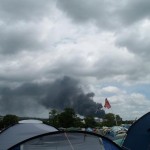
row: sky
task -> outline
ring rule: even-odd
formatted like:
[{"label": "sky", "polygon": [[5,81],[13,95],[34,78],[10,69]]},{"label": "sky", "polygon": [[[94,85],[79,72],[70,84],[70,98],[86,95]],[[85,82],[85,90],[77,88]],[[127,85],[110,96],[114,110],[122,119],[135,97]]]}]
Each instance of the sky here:
[{"label": "sky", "polygon": [[[0,0],[0,114],[3,115],[11,113],[22,116],[28,116],[47,117],[48,113],[51,108],[63,108],[70,105],[76,107],[78,111],[88,111],[89,105],[85,104],[89,102],[94,108],[99,104],[103,105],[106,97],[111,105],[111,109],[104,109],[106,113],[113,113],[117,114],[125,120],[138,118],[149,112],[150,104],[150,58],[149,48],[150,46],[150,1],[148,0],[65,0]],[[79,108],[81,103],[84,103],[84,109]],[[70,91],[71,95],[67,93],[66,91]]]}]

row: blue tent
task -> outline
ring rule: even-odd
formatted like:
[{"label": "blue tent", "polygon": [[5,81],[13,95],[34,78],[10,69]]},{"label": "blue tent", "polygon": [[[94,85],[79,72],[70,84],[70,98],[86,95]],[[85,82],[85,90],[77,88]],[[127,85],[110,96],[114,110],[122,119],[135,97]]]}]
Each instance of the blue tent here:
[{"label": "blue tent", "polygon": [[12,126],[11,126],[0,133],[0,150],[6,150],[13,146],[13,145],[17,145],[16,144],[33,137],[43,134],[51,132],[59,131],[57,129],[51,126],[46,125],[36,120],[37,121],[33,120],[35,121],[27,120],[25,123],[25,120],[20,122],[19,123]]},{"label": "blue tent", "polygon": [[48,133],[33,137],[27,140],[21,142],[9,148],[8,150],[35,150],[58,150],[121,150],[123,149],[109,139],[100,135],[91,132],[81,131],[55,131],[57,132],[52,132]]},{"label": "blue tent", "polygon": [[127,133],[127,135],[124,141],[123,146],[124,148],[131,150],[149,150],[150,148],[150,112],[149,112],[143,116],[134,123],[132,125],[129,129]]}]

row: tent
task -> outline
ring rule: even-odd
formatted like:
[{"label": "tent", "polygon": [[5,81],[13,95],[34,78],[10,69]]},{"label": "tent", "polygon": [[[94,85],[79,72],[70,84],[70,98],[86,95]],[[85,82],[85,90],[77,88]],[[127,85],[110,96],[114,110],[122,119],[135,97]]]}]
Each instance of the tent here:
[{"label": "tent", "polygon": [[8,128],[0,133],[0,150],[6,150],[13,146],[14,145],[20,142],[33,137],[36,136],[46,133],[58,131],[57,129],[51,126],[46,125],[41,122],[42,121],[32,120],[26,120],[19,122],[19,123],[12,126]]},{"label": "tent", "polygon": [[57,131],[55,132],[48,133],[33,137],[29,139],[23,141],[15,145],[8,149],[9,150],[119,150],[123,149],[109,139],[100,135],[91,132],[83,131]]},{"label": "tent", "polygon": [[118,126],[114,126],[110,128],[109,128],[106,130],[104,130],[104,136],[110,139],[117,144],[117,145],[122,146],[122,145],[124,141],[125,136],[126,138],[126,131],[124,127]]},{"label": "tent", "polygon": [[149,150],[150,148],[150,112],[149,112],[143,116],[134,123],[131,126],[127,132],[127,136],[126,137],[123,144],[123,148],[132,150]]}]

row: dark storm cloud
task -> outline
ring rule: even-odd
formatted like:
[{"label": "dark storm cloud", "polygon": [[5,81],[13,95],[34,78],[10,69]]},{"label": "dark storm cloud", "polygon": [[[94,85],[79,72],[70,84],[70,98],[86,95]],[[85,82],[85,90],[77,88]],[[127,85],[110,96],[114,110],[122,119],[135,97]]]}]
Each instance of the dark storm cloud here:
[{"label": "dark storm cloud", "polygon": [[11,0],[13,1],[5,0],[0,0],[0,53],[3,54],[15,54],[19,52],[25,51],[29,51],[43,49],[43,44],[46,48],[46,43],[44,43],[41,39],[41,34],[42,26],[40,26],[40,24],[44,18],[48,18],[51,14],[52,7],[55,5],[53,1],[49,0],[31,0],[33,1],[27,0]]},{"label": "dark storm cloud", "polygon": [[4,24],[0,26],[0,52],[4,54],[14,54],[20,51],[25,51],[38,50],[43,47],[43,43],[40,40],[38,36],[40,36],[38,32],[38,27],[35,26],[31,24],[32,25],[28,24],[23,23],[19,24],[11,24],[13,25]]},{"label": "dark storm cloud", "polygon": [[[104,2],[102,2],[101,5],[97,5],[97,7],[92,1],[88,1],[84,2],[81,0],[82,1],[77,0],[73,1],[74,0],[70,1],[67,0],[61,1],[62,0],[58,1],[57,5],[58,7],[63,9],[64,13],[65,12],[72,17],[78,21],[83,22],[88,20],[93,19],[97,17],[103,13],[104,9]],[[97,3],[99,2],[97,1],[96,0],[97,4],[99,4],[101,3]]]},{"label": "dark storm cloud", "polygon": [[129,1],[131,0],[115,1],[117,0],[112,1],[94,0],[95,1],[87,0],[88,1],[80,0],[69,0],[71,1],[65,0],[58,0],[57,3],[58,8],[62,9],[68,16],[76,22],[84,23],[85,22],[93,22],[97,24],[100,28],[107,29],[116,30],[119,26],[119,28],[123,28],[126,26],[131,25],[137,22],[146,18],[149,18],[150,14],[150,8],[149,10],[150,2],[147,0],[142,0],[144,1],[139,0],[135,0]]},{"label": "dark storm cloud", "polygon": [[[98,23],[100,26],[105,27],[113,27],[117,25],[124,24],[130,24],[143,19],[144,18],[148,17],[149,19],[150,11],[149,7],[150,3],[149,0],[131,0],[133,1],[127,0],[121,0],[123,1],[115,0],[110,1],[96,0],[63,0],[57,0],[57,6],[64,12],[73,19],[78,22],[83,22],[92,21]],[[0,16],[2,20],[12,21],[25,20],[23,21],[41,19],[44,17],[48,17],[51,12],[51,10],[56,7],[55,6],[56,1],[48,0],[15,0],[9,1],[11,0],[0,0]]]},{"label": "dark storm cloud", "polygon": [[54,83],[45,84],[41,85],[41,84],[26,83],[21,86],[14,89],[6,88],[1,88],[0,93],[1,96],[0,101],[0,110],[5,113],[12,112],[14,112],[22,114],[27,111],[29,107],[36,111],[37,105],[41,105],[48,109],[54,108],[59,110],[63,110],[64,108],[69,107],[73,108],[76,112],[82,115],[87,115],[100,116],[104,114],[104,111],[99,111],[101,112],[95,113],[97,108],[100,107],[102,108],[102,105],[97,103],[93,101],[91,97],[93,97],[95,93],[90,93],[84,94],[84,93],[81,88],[78,81],[73,79],[69,77],[64,77],[63,79],[59,79],[53,82]]},{"label": "dark storm cloud", "polygon": [[45,15],[47,15],[51,7],[52,1],[50,0],[18,0],[0,0],[0,16],[2,20],[12,21],[25,20],[36,19],[40,19]]},{"label": "dark storm cloud", "polygon": [[84,23],[85,22],[90,22],[95,23],[99,26],[103,28],[111,28],[115,26],[115,24],[121,24],[117,21],[119,16],[115,15],[116,8],[115,7],[115,3],[109,2],[111,1],[95,0],[94,1],[88,0],[87,1],[81,0],[72,0],[70,1],[66,0],[60,1],[62,0],[58,0],[57,3],[58,8],[62,9],[68,16],[76,22]]},{"label": "dark storm cloud", "polygon": [[120,17],[122,21],[123,22],[127,24],[131,24],[136,22],[150,17],[150,1],[148,0],[131,0],[133,1],[127,0],[122,8],[119,13],[120,13]]},{"label": "dark storm cloud", "polygon": [[[140,56],[140,57],[145,59],[149,59],[150,54],[149,51],[150,43],[149,34],[150,30],[148,28],[148,24],[146,28],[142,27],[139,29],[139,27],[135,26],[130,29],[131,30],[126,30],[124,31],[118,35],[116,43],[118,46],[125,47],[131,52],[138,56]],[[145,34],[146,32],[147,34]],[[144,29],[141,29],[142,28]]]}]

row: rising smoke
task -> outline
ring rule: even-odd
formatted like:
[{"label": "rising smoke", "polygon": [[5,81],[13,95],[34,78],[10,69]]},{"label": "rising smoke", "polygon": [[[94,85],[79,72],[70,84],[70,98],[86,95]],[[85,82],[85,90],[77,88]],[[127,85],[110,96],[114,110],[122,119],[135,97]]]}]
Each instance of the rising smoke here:
[{"label": "rising smoke", "polygon": [[55,81],[51,83],[44,84],[28,83],[24,84],[21,86],[14,89],[6,88],[1,88],[0,91],[0,110],[5,113],[14,112],[23,114],[26,110],[31,111],[31,110],[36,112],[36,110],[39,105],[43,106],[47,109],[55,109],[62,110],[65,108],[69,107],[74,109],[76,113],[86,116],[92,115],[93,116],[99,116],[99,117],[104,115],[104,110],[99,109],[96,114],[97,107],[98,108],[102,108],[102,105],[93,101],[94,94],[93,92],[85,94],[82,89],[78,81],[69,77],[63,77],[62,79],[58,79]]}]

